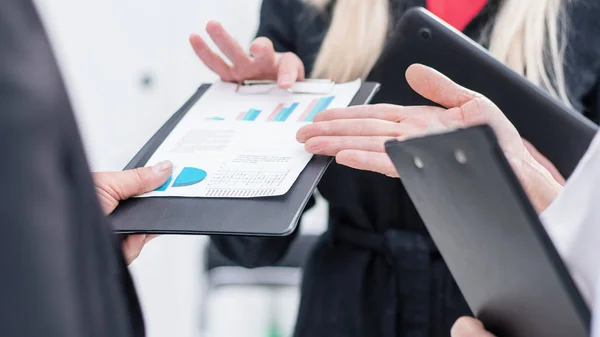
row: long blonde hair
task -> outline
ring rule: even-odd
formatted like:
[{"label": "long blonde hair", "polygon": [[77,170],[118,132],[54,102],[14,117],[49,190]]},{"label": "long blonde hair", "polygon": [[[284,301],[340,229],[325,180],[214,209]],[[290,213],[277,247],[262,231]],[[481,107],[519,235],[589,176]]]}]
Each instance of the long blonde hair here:
[{"label": "long blonde hair", "polygon": [[[489,50],[498,59],[520,74],[528,78],[531,82],[544,88],[557,98],[570,105],[564,74],[566,24],[562,9],[564,3],[571,0],[504,0],[494,22],[489,41]],[[331,23],[315,62],[311,77],[331,78],[339,82],[366,77],[384,48],[390,24],[389,0],[336,0]],[[303,0],[319,10],[323,10],[333,0]]]}]

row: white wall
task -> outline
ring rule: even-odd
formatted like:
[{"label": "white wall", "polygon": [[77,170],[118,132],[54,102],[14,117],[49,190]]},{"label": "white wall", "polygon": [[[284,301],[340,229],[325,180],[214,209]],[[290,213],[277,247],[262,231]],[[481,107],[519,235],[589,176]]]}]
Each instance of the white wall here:
[{"label": "white wall", "polygon": [[[212,19],[220,20],[229,31],[244,44],[248,44],[253,37],[257,25],[260,0],[90,0],[86,1],[68,0],[36,0],[50,34],[82,128],[92,166],[96,170],[112,170],[122,168],[135,152],[162,123],[190,96],[200,83],[214,80],[215,76],[199,62],[188,44],[188,35],[193,32],[202,32],[206,22]],[[147,75],[153,77],[153,86],[145,89],[141,84],[142,78]]]}]

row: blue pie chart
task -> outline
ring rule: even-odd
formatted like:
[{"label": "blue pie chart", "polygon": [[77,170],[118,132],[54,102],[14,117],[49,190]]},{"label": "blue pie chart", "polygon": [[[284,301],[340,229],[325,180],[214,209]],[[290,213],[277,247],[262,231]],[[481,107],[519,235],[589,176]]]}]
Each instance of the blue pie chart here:
[{"label": "blue pie chart", "polygon": [[171,177],[169,177],[167,181],[161,186],[154,191],[158,191],[162,192],[166,191],[170,184],[173,178],[172,179],[172,175]]},{"label": "blue pie chart", "polygon": [[190,186],[199,183],[204,180],[207,176],[207,172],[201,169],[196,168],[192,167],[184,167],[180,174],[178,175],[173,184],[172,187],[181,187]]}]

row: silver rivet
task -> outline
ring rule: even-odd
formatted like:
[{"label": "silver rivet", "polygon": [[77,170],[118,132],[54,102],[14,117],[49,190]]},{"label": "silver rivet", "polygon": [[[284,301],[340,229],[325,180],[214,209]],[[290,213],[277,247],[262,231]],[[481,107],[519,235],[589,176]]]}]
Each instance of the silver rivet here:
[{"label": "silver rivet", "polygon": [[456,149],[458,150],[455,150],[455,158],[459,164],[466,164],[468,160],[468,159],[464,151],[460,149]]},{"label": "silver rivet", "polygon": [[414,163],[417,168],[422,169],[423,169],[424,165],[423,161],[418,157],[414,157]]}]

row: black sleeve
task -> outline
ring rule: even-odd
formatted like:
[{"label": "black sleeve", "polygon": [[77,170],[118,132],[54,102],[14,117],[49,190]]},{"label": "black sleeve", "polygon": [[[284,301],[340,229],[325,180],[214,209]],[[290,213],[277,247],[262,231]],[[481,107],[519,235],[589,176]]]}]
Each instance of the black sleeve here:
[{"label": "black sleeve", "polygon": [[600,124],[600,73],[598,76],[598,81],[585,96],[582,101],[581,105],[584,112],[585,116],[596,124]]},{"label": "black sleeve", "polygon": [[598,18],[600,14],[600,2],[593,0],[581,0],[568,5],[567,40],[565,76],[566,83],[570,98],[575,108],[596,123],[600,122],[600,22]]},{"label": "black sleeve", "polygon": [[298,0],[263,0],[260,15],[260,20],[257,37],[267,37],[272,41],[277,52],[296,52],[295,43],[295,36],[296,32],[295,17],[301,9]]},{"label": "black sleeve", "polygon": [[267,237],[261,238],[257,237],[229,236],[213,236],[211,240],[221,254],[236,264],[248,268],[254,268],[273,265],[279,261],[285,254],[288,250],[291,244],[297,235],[299,227],[291,235],[283,237]]},{"label": "black sleeve", "polygon": [[[278,262],[285,255],[294,239],[298,236],[300,225],[291,235],[282,237],[254,237],[232,236],[214,236],[210,238],[220,253],[233,262],[241,266],[248,268],[253,268],[272,265]],[[315,203],[313,196],[308,203],[306,209],[313,207]]]},{"label": "black sleeve", "polygon": [[120,251],[120,244],[110,232],[110,227],[100,209],[72,111],[45,33],[31,1],[25,0],[0,0],[0,147],[2,190],[0,197],[0,221],[2,228],[0,239],[0,337],[29,336],[65,337],[94,336],[132,337],[144,335],[144,328],[134,289]]}]

